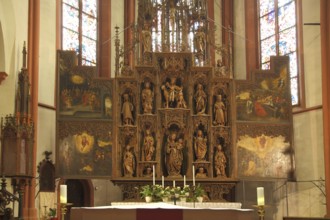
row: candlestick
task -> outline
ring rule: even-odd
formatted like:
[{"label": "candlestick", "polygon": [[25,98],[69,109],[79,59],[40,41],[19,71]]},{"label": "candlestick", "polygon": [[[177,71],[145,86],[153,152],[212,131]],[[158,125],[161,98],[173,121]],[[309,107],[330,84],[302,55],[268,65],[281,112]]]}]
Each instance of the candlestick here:
[{"label": "candlestick", "polygon": [[193,164],[192,168],[193,176],[193,186],[195,186],[195,167]]},{"label": "candlestick", "polygon": [[263,206],[265,204],[264,197],[264,188],[262,187],[257,187],[257,202],[258,206]]},{"label": "candlestick", "polygon": [[60,203],[67,203],[67,185],[60,185]]},{"label": "candlestick", "polygon": [[185,188],[186,184],[186,176],[184,174],[184,183],[183,185]]},{"label": "candlestick", "polygon": [[162,176],[162,186],[164,189],[164,176]]},{"label": "candlestick", "polygon": [[155,165],[153,165],[153,185],[155,185]]}]

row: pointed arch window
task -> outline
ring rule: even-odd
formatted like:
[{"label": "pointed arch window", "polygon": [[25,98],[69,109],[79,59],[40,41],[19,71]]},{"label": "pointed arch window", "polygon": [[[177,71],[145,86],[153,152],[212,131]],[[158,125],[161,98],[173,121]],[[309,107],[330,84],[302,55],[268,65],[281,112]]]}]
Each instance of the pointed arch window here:
[{"label": "pointed arch window", "polygon": [[62,50],[75,50],[78,55],[78,61],[79,65],[83,65],[96,66],[97,58],[97,0],[62,0]]},{"label": "pointed arch window", "polygon": [[290,69],[291,89],[292,105],[299,105],[299,75],[297,49],[297,30],[296,7],[296,0],[258,0],[259,16],[259,27],[260,53],[261,69],[269,69],[270,65],[270,56],[290,56]]}]

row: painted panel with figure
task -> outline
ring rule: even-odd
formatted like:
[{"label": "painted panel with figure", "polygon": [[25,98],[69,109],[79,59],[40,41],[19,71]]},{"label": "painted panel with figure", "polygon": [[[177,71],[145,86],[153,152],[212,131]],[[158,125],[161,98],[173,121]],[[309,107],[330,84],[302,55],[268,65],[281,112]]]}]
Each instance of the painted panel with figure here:
[{"label": "painted panel with figure", "polygon": [[289,66],[289,62],[288,57],[275,58],[271,60],[271,67],[275,67],[273,69],[265,71],[259,71],[253,74],[252,82],[238,82],[236,86],[236,102],[237,120],[244,121],[269,122],[271,123],[276,122],[289,122],[291,119],[291,104],[290,89]]},{"label": "painted panel with figure", "polygon": [[98,177],[106,177],[111,176],[112,164],[112,139],[111,124],[102,122],[67,122],[61,122],[59,127],[58,148],[57,160],[62,162],[57,163],[58,169],[58,175],[62,177],[77,177],[81,178]]},{"label": "painted panel with figure", "polygon": [[240,177],[246,177],[289,178],[291,177],[293,169],[293,162],[292,147],[290,135],[291,134],[289,126],[268,125],[267,126],[263,125],[240,124],[237,129],[238,133],[237,141],[238,163],[238,172]]},{"label": "painted panel with figure", "polygon": [[112,81],[102,79],[94,78],[96,74],[96,68],[91,66],[75,66],[75,53],[71,51],[58,51],[58,79],[59,83],[58,88],[58,102],[59,110],[58,112],[59,118],[93,118],[112,119]]}]

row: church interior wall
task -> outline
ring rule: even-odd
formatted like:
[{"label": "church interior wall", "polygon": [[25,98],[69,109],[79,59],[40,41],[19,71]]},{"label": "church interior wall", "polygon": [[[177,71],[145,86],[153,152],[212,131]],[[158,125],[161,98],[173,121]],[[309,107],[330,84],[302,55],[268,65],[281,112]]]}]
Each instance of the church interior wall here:
[{"label": "church interior wall", "polygon": [[249,39],[246,39],[245,34],[245,16],[244,1],[238,0],[234,0],[234,23],[233,28],[234,32],[233,39],[234,39],[233,46],[234,71],[234,75],[235,79],[246,79],[247,74],[246,69],[246,41]]}]

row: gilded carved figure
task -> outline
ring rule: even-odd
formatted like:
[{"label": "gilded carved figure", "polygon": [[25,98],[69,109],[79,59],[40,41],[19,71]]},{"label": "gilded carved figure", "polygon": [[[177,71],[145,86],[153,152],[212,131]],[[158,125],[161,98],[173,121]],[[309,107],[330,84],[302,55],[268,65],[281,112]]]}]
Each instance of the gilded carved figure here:
[{"label": "gilded carved figure", "polygon": [[143,141],[144,155],[144,160],[147,161],[152,161],[154,158],[155,146],[155,142],[154,138],[151,133],[150,129],[147,129],[145,133],[144,142]]},{"label": "gilded carved figure", "polygon": [[222,99],[222,97],[221,95],[217,95],[215,104],[214,105],[214,119],[213,124],[216,125],[225,125],[226,121],[225,122],[226,114],[226,108],[225,104]]},{"label": "gilded carved figure", "polygon": [[197,51],[197,53],[199,53],[203,54],[205,49],[206,42],[204,41],[206,41],[206,37],[202,27],[200,26],[195,33],[194,38],[194,44],[195,48]]},{"label": "gilded carved figure", "polygon": [[208,138],[204,137],[203,131],[199,129],[197,132],[196,137],[194,137],[194,146],[195,156],[197,161],[204,161],[206,159],[207,147],[207,139]]},{"label": "gilded carved figure", "polygon": [[204,91],[203,86],[202,84],[198,84],[196,88],[196,91],[194,97],[196,105],[196,115],[205,114],[207,100],[207,96],[205,92]]},{"label": "gilded carved figure", "polygon": [[142,35],[143,51],[146,52],[152,52],[151,48],[152,44],[151,46],[152,38],[151,33],[147,24],[146,25],[145,23],[144,28],[142,31]]},{"label": "gilded carved figure", "polygon": [[134,123],[133,115],[134,105],[131,103],[129,94],[125,93],[123,96],[124,101],[122,105],[122,110],[121,110],[123,122],[123,125],[133,125]]},{"label": "gilded carved figure", "polygon": [[227,160],[225,155],[222,149],[222,145],[220,144],[219,143],[216,147],[216,149],[214,157],[214,166],[217,178],[218,177],[226,177],[226,172],[225,172]]},{"label": "gilded carved figure", "polygon": [[179,176],[180,174],[183,161],[183,150],[184,146],[183,139],[179,138],[178,140],[177,138],[177,134],[174,132],[168,136],[166,144],[166,166],[169,176]]},{"label": "gilded carved figure", "polygon": [[178,106],[176,104],[180,98],[182,104],[183,100],[184,102],[182,90],[183,92],[183,87],[176,85],[176,78],[175,77],[171,78],[170,82],[168,82],[168,81],[160,87],[163,92],[163,95],[165,100],[164,107],[167,108],[173,108]]},{"label": "gilded carved figure", "polygon": [[154,94],[151,88],[151,86],[150,82],[145,82],[144,86],[146,87],[142,90],[141,95],[142,103],[143,113],[147,114],[151,114],[152,113],[153,105]]},{"label": "gilded carved figure", "polygon": [[133,177],[133,176],[135,172],[136,163],[135,154],[132,147],[130,145],[126,145],[124,154],[123,155],[123,166],[124,176],[127,177]]}]

